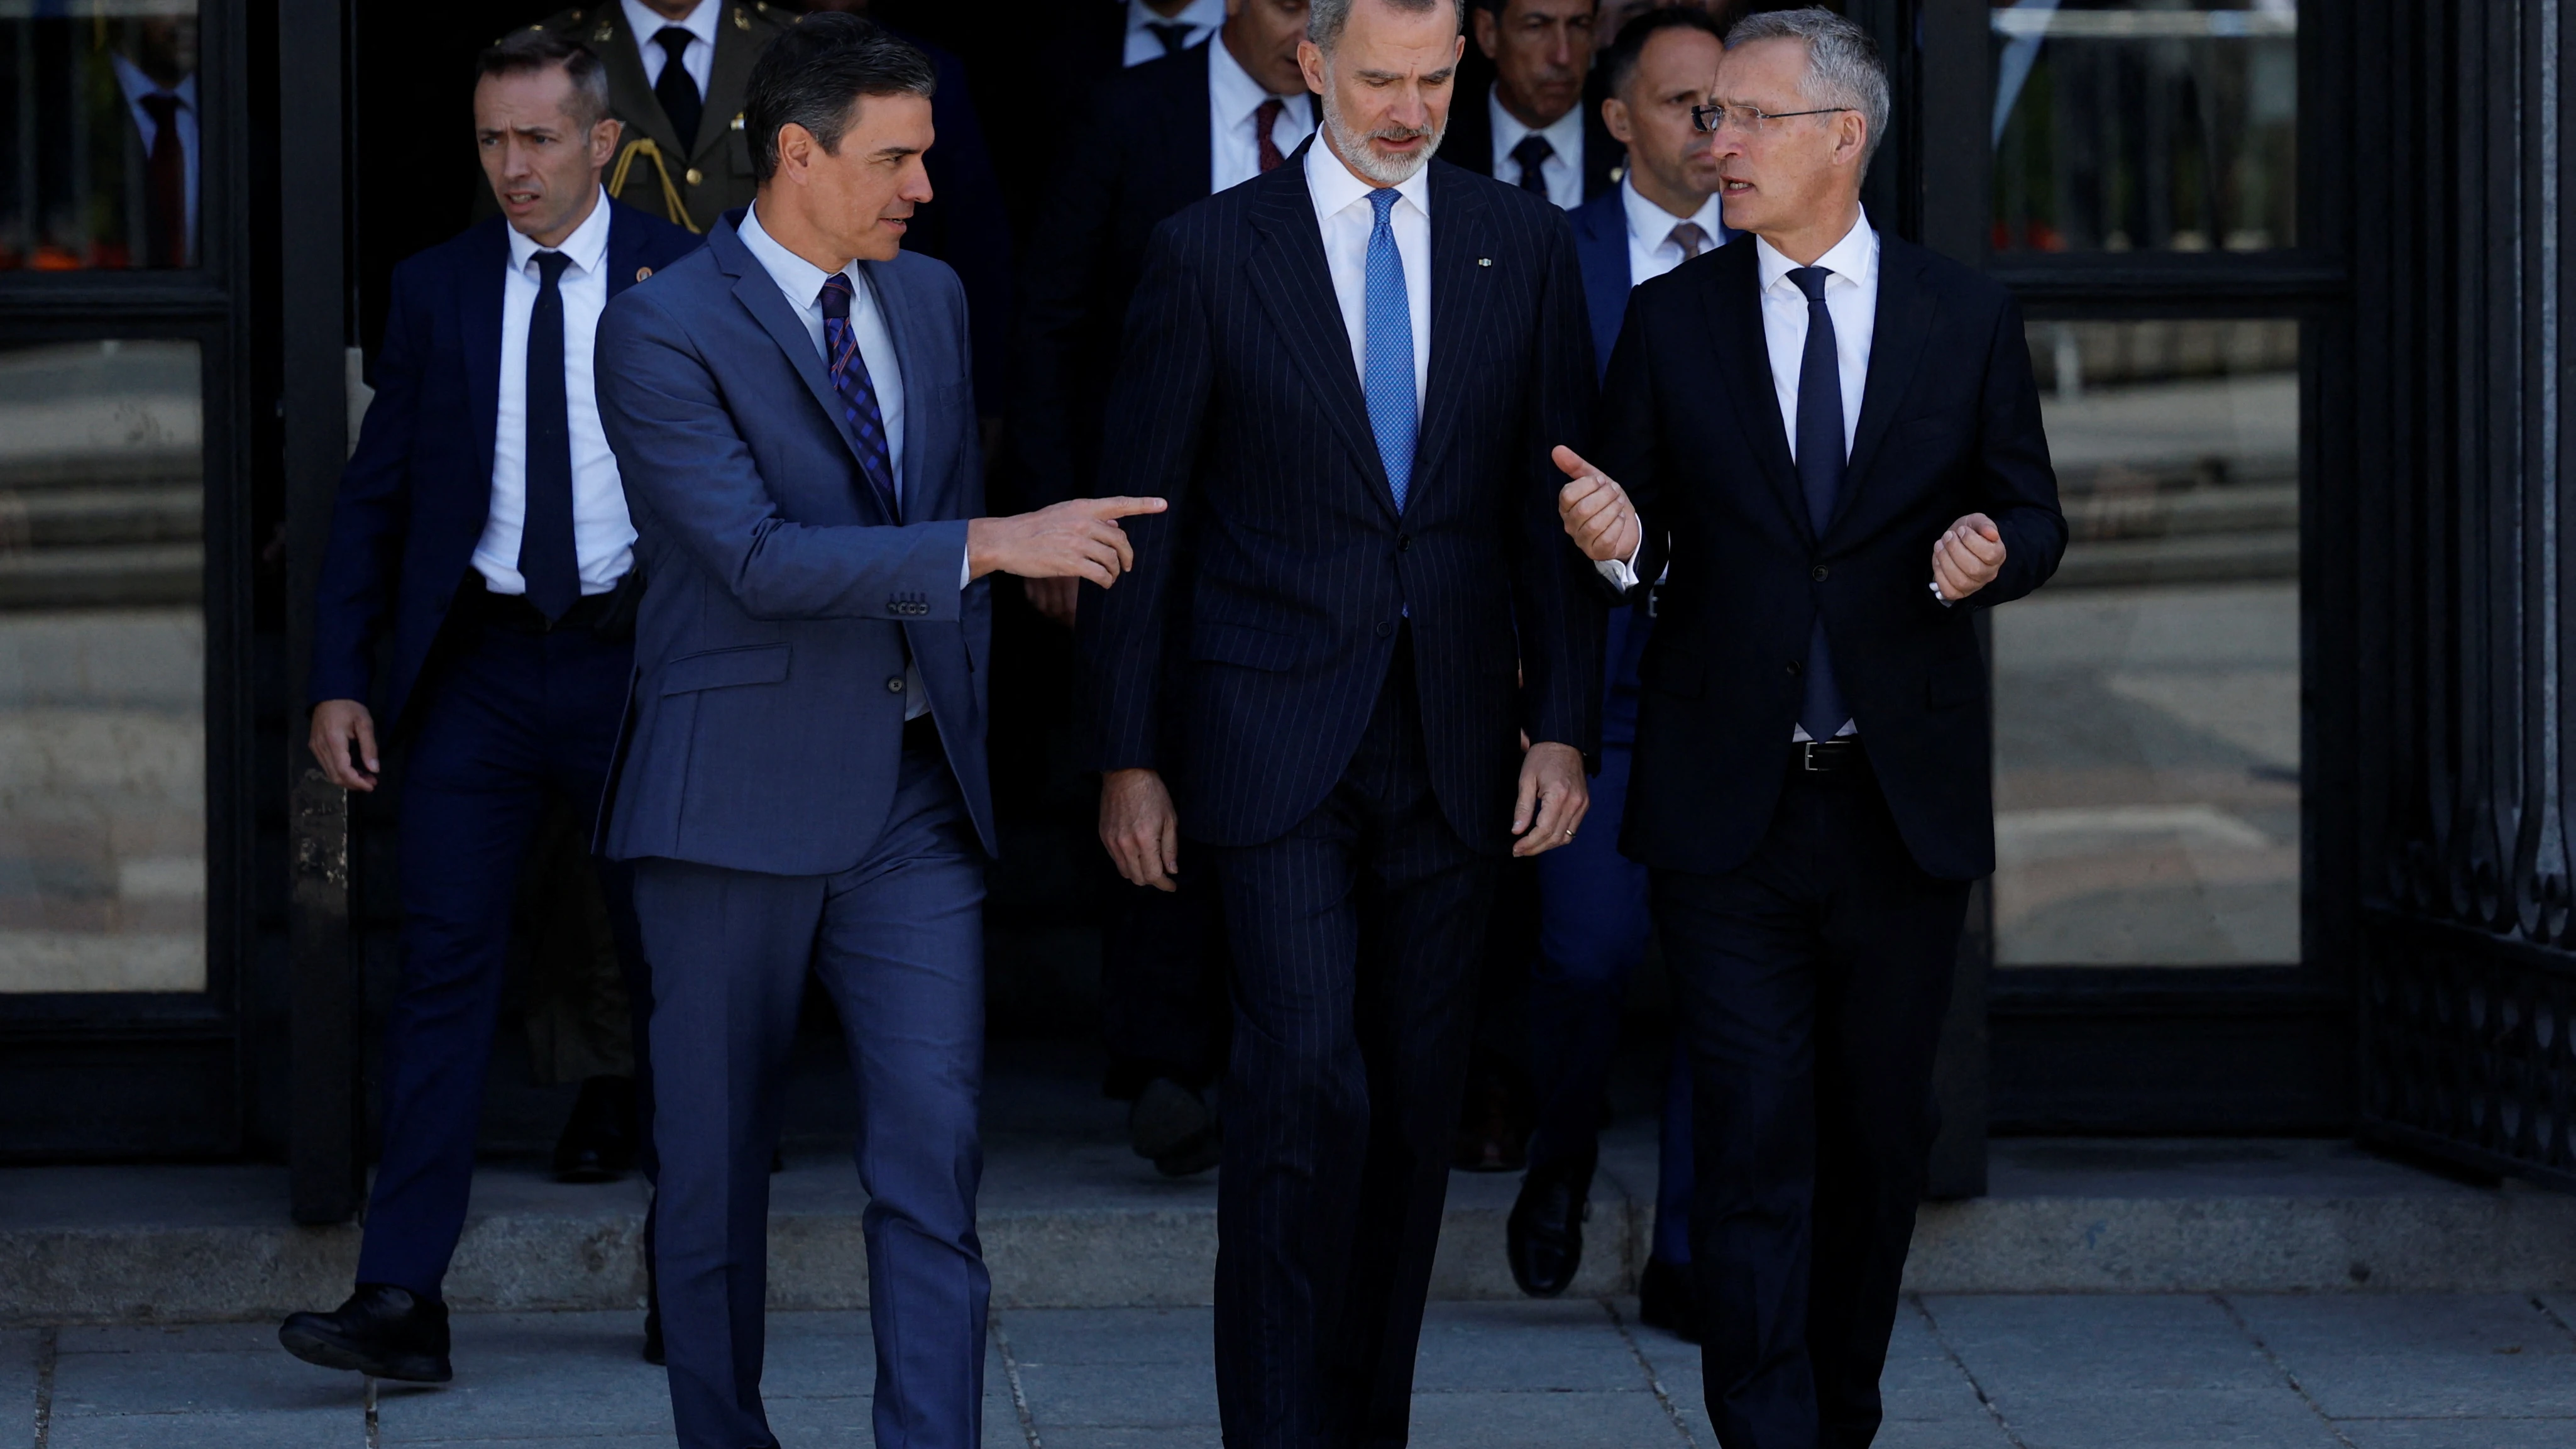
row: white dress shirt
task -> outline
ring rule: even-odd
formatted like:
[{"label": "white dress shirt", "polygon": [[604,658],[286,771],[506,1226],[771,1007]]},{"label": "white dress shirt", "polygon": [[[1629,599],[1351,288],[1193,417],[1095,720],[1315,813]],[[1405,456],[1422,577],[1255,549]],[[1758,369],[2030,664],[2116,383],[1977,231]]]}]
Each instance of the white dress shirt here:
[{"label": "white dress shirt", "polygon": [[627,26],[636,39],[648,86],[658,85],[669,52],[654,40],[663,28],[676,25],[688,31],[693,37],[683,53],[683,64],[703,101],[710,83],[718,25],[722,14],[722,0],[701,0],[687,17],[673,22],[638,0],[620,0]]},{"label": "white dress shirt", "polygon": [[[1320,141],[1306,151],[1306,181],[1316,211],[1329,272],[1348,333],[1357,377],[1366,382],[1366,265],[1370,237],[1374,227],[1373,184],[1360,179]],[[1428,170],[1426,166],[1397,188],[1399,199],[1391,208],[1390,223],[1404,272],[1412,332],[1417,418],[1424,404],[1430,341]]]},{"label": "white dress shirt", "polygon": [[1704,234],[1702,253],[1724,243],[1728,235],[1723,224],[1721,197],[1713,193],[1695,214],[1687,218],[1677,217],[1638,194],[1631,178],[1623,177],[1619,187],[1626,221],[1629,252],[1629,274],[1631,287],[1667,274],[1686,260],[1680,247],[1671,239],[1674,228],[1686,221],[1698,225]]},{"label": "white dress shirt", "polygon": [[1184,39],[1183,49],[1205,43],[1226,19],[1226,0],[1195,0],[1178,13],[1168,17],[1158,14],[1142,0],[1127,0],[1127,25],[1123,60],[1125,65],[1131,66],[1164,56],[1167,52],[1162,41],[1148,26],[1155,25],[1184,24],[1191,27]]},{"label": "white dress shirt", "polygon": [[[1540,171],[1552,203],[1569,210],[1583,204],[1585,107],[1580,101],[1562,117],[1536,133],[1549,142],[1553,153],[1541,163]],[[1493,145],[1492,176],[1514,186],[1520,182],[1520,163],[1511,155],[1522,139],[1534,132],[1510,113],[1493,89],[1487,95]]]},{"label": "white dress shirt", "polygon": [[191,73],[174,88],[164,88],[122,54],[112,54],[112,66],[120,91],[136,126],[147,158],[158,140],[158,124],[142,101],[151,94],[167,94],[179,102],[174,120],[184,161],[187,254],[193,259],[197,253],[198,219],[200,191],[200,137],[197,75]]},{"label": "white dress shirt", "polygon": [[[611,591],[631,567],[635,533],[629,517],[618,466],[601,427],[593,379],[594,336],[608,296],[606,266],[611,214],[603,191],[589,215],[556,249],[570,259],[558,283],[563,308],[565,385],[572,466],[574,536],[581,594],[595,595]],[[511,228],[504,291],[490,508],[471,563],[494,594],[523,595],[527,586],[517,567],[527,507],[527,355],[532,316],[542,288],[535,241]]]},{"label": "white dress shirt", "polygon": [[[854,286],[850,322],[883,419],[896,497],[904,497],[905,386],[887,321],[874,288],[866,273],[853,262],[843,270]],[[745,214],[737,235],[769,275],[804,325],[818,355],[828,360],[820,295],[829,275],[771,238],[759,224],[756,203]],[[916,663],[907,665],[906,720],[917,718],[930,712],[930,704]],[[963,590],[971,580],[971,563],[961,549],[958,586]]]},{"label": "white dress shirt", "polygon": [[1241,66],[1221,36],[1208,42],[1211,113],[1211,193],[1227,190],[1260,174],[1256,113],[1265,102],[1275,98],[1284,103],[1272,127],[1272,141],[1284,159],[1313,130],[1309,95],[1274,97]]}]

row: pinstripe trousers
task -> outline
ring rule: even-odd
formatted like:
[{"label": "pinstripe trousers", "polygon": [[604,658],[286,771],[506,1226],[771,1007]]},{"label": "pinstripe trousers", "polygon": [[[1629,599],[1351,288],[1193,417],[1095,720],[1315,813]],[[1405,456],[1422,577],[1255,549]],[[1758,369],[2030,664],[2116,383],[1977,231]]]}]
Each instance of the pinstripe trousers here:
[{"label": "pinstripe trousers", "polygon": [[1503,857],[1471,848],[1451,826],[1431,790],[1409,636],[1402,637],[1359,748],[1325,802],[1281,838],[1250,847],[1211,847],[1236,963],[1233,1044],[1227,1091],[1216,1296],[1216,1365],[1224,1442],[1232,1449],[1373,1449],[1406,1443],[1412,1377],[1474,1017],[1475,974]]}]

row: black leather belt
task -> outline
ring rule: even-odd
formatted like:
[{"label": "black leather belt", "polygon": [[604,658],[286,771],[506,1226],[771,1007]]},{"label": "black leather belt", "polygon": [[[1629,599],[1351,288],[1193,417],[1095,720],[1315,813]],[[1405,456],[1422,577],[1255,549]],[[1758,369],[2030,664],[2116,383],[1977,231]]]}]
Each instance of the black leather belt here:
[{"label": "black leather belt", "polygon": [[1846,736],[1827,741],[1794,741],[1790,767],[1791,774],[1829,774],[1864,768],[1868,762],[1863,745],[1857,737]]},{"label": "black leather belt", "polygon": [[518,633],[543,634],[572,629],[593,629],[606,617],[619,596],[616,591],[582,597],[560,617],[550,621],[522,594],[502,594],[491,592],[477,574],[470,587],[478,619],[488,626]]}]

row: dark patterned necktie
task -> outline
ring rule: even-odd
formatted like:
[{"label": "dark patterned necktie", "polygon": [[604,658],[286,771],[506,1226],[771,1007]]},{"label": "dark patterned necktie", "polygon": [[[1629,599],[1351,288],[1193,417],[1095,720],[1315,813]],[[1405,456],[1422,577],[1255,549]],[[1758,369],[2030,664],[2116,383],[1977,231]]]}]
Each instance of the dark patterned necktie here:
[{"label": "dark patterned necktie", "polygon": [[169,93],[153,92],[140,96],[139,103],[155,124],[146,163],[146,241],[147,265],[158,268],[174,268],[188,265],[190,233],[188,228],[185,153],[177,122],[182,102]]},{"label": "dark patterned necktie", "polygon": [[525,403],[526,407],[523,534],[518,562],[528,601],[550,621],[560,618],[580,599],[580,580],[574,525],[573,483],[567,398],[565,316],[560,282],[570,258],[557,251],[539,251],[534,259],[541,273],[540,292],[531,314],[526,353]]},{"label": "dark patterned necktie", "polygon": [[858,346],[855,329],[850,322],[855,289],[847,273],[836,273],[825,282],[818,300],[824,316],[825,349],[831,380],[858,448],[863,473],[889,521],[901,522],[901,508],[893,477],[890,450],[876,391]]},{"label": "dark patterned necktie", "polygon": [[1256,110],[1254,122],[1259,170],[1266,174],[1281,164],[1283,157],[1274,139],[1273,131],[1284,110],[1284,103],[1279,97],[1269,97]]},{"label": "dark patterned necktie", "polygon": [[652,38],[664,50],[666,58],[653,91],[671,122],[685,157],[694,153],[704,102],[684,63],[685,54],[693,38],[691,32],[679,26],[666,26]]},{"label": "dark patterned necktie", "polygon": [[1708,243],[1707,232],[1695,222],[1685,221],[1674,225],[1667,239],[1681,252],[1684,261],[1696,258]]},{"label": "dark patterned necktie", "polygon": [[1185,22],[1147,23],[1145,28],[1157,37],[1163,47],[1166,56],[1176,54],[1187,48],[1187,40],[1195,27]]},{"label": "dark patterned necktie", "polygon": [[[1809,323],[1800,367],[1796,422],[1797,470],[1814,535],[1821,541],[1831,523],[1847,468],[1843,402],[1835,327],[1826,300],[1826,284],[1833,272],[1820,266],[1790,270],[1788,277],[1808,299]],[[1813,740],[1830,740],[1852,716],[1836,679],[1820,610],[1812,628],[1799,723]]]},{"label": "dark patterned necktie", "polygon": [[1519,188],[1545,198],[1550,190],[1542,173],[1543,162],[1555,154],[1552,145],[1543,136],[1533,133],[1523,137],[1510,152],[1510,158],[1520,166]]}]

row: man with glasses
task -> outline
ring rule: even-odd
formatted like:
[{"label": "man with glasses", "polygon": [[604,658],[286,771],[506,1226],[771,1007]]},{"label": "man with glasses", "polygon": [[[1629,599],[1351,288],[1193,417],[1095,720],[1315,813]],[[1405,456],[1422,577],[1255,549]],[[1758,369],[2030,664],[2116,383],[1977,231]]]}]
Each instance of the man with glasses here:
[{"label": "man with glasses", "polygon": [[2018,309],[2003,288],[1926,250],[1875,232],[1859,203],[1862,176],[1889,114],[1886,74],[1865,31],[1825,10],[1757,14],[1734,27],[1702,125],[1713,131],[1726,224],[1753,234],[1637,289],[1606,379],[1595,466],[1560,448],[1565,527],[1613,586],[1632,592],[1670,567],[1644,678],[1624,850],[1649,866],[1652,910],[1680,997],[1698,1108],[1693,1246],[1711,1420],[1727,1449],[1860,1449],[1882,1419],[1878,1385],[1936,1122],[1930,1084],[1970,883],[1994,868],[1989,720],[1974,612],[2030,593],[2052,574],[2067,539]]}]

